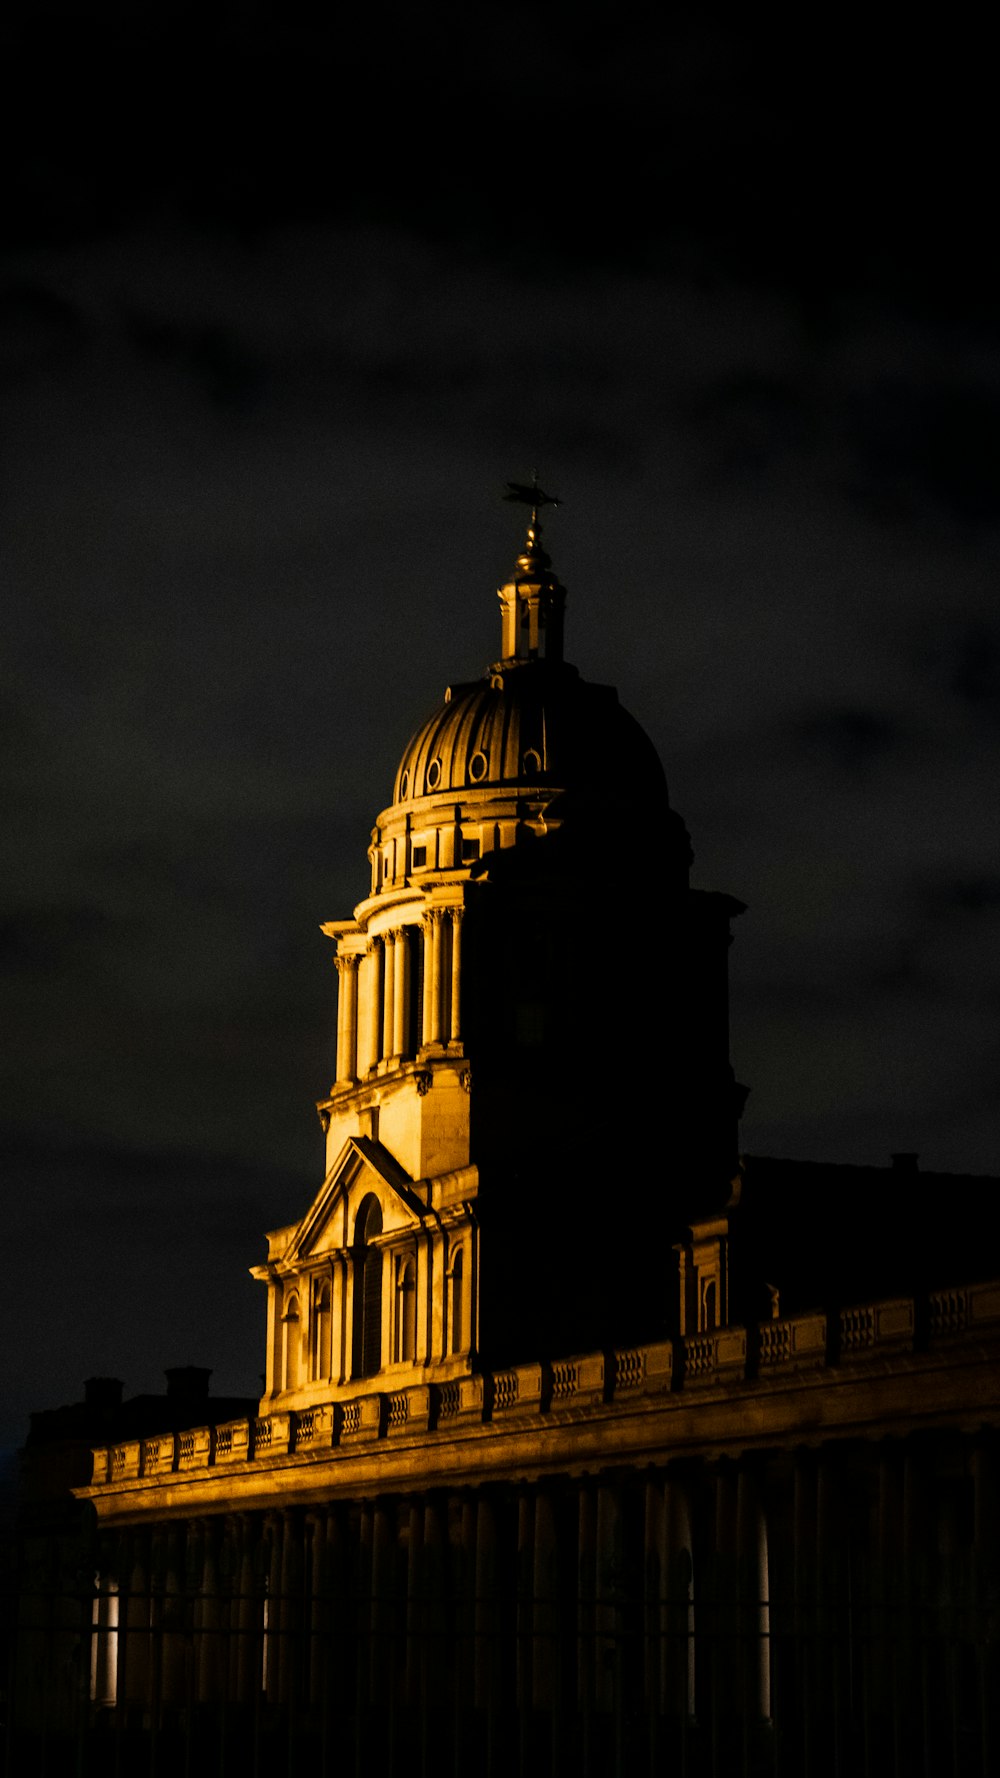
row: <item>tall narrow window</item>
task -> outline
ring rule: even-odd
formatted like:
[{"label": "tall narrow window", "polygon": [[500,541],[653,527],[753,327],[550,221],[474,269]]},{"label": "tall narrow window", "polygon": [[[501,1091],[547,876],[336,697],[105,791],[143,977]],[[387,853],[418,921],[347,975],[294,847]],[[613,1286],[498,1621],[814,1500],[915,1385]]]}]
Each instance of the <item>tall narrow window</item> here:
[{"label": "tall narrow window", "polygon": [[331,1361],[331,1295],[329,1283],[324,1283],[321,1288],[315,1305],[313,1339],[313,1375],[315,1380],[329,1380]]},{"label": "tall narrow window", "polygon": [[370,1195],[360,1206],[355,1225],[353,1347],[352,1373],[354,1377],[368,1377],[376,1374],[381,1367],[382,1299],[382,1252],[371,1243],[382,1231],[381,1209],[376,1198]]},{"label": "tall narrow window", "polygon": [[399,1262],[396,1309],[396,1357],[399,1362],[413,1361],[415,1355],[416,1309],[416,1285],[414,1264],[412,1258]]},{"label": "tall narrow window", "polygon": [[282,1343],[283,1347],[282,1362],[283,1388],[288,1389],[296,1387],[298,1380],[299,1356],[299,1334],[300,1334],[298,1297],[293,1293],[289,1298],[282,1314]]},{"label": "tall narrow window", "polygon": [[714,1279],[706,1282],[703,1287],[703,1300],[702,1325],[701,1332],[713,1332],[717,1325],[717,1288],[716,1283]]},{"label": "tall narrow window", "polygon": [[464,1261],[463,1256],[464,1250],[460,1247],[455,1255],[450,1276],[450,1352],[455,1353],[462,1351],[465,1339],[463,1305]]}]

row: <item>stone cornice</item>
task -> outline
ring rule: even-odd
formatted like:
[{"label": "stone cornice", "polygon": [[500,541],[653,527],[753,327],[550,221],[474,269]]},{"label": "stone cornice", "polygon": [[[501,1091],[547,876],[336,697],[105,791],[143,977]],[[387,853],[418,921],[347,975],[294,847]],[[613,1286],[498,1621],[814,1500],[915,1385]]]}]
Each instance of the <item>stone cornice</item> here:
[{"label": "stone cornice", "polygon": [[100,1517],[112,1522],[315,1502],[323,1499],[436,1486],[461,1479],[471,1483],[737,1453],[748,1449],[903,1436],[915,1431],[1000,1425],[1000,1281],[854,1307],[830,1318],[818,1313],[651,1344],[401,1389],[365,1392],[347,1400],[100,1448],[94,1451],[94,1480],[76,1495],[92,1500]]}]

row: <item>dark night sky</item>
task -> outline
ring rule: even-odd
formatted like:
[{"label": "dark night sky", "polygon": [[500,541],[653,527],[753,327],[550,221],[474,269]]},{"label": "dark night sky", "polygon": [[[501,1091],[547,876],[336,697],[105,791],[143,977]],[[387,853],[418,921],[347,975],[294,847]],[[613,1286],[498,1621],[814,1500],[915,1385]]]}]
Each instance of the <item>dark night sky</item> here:
[{"label": "dark night sky", "polygon": [[[42,2],[7,36],[30,121],[16,145],[0,306],[5,452],[5,973],[8,1439],[19,1439],[27,1410],[75,1398],[86,1374],[121,1374],[130,1391],[159,1387],[164,1364],[205,1362],[219,1391],[254,1391],[263,1361],[263,1300],[247,1275],[267,1229],[298,1217],[320,1180],[323,1153],[313,1102],[331,1080],[334,979],[319,922],[348,914],[367,886],[367,838],[407,736],[452,679],[475,676],[499,650],[496,592],[521,539],[502,484],[537,469],[565,500],[546,535],[569,594],[568,651],[587,677],[610,680],[655,740],[696,848],[695,882],[747,901],[733,953],[733,1060],[752,1090],[743,1132],[748,1151],[882,1164],[892,1149],[918,1149],[927,1167],[997,1171],[1000,669],[996,573],[999,385],[991,58],[972,38],[898,39],[833,12],[807,26],[712,28],[703,9],[497,5],[365,14],[325,36],[292,7],[62,8]],[[611,910],[594,957],[627,949]]]}]

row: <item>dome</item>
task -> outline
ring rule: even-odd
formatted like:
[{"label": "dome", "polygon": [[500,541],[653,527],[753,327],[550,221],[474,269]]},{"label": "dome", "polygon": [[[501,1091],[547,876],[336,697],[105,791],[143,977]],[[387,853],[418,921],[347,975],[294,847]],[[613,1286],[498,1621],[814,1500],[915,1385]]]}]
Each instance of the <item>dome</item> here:
[{"label": "dome", "polygon": [[670,806],[664,772],[652,743],[609,686],[587,683],[563,657],[564,592],[538,539],[535,513],[512,579],[500,587],[502,657],[477,681],[453,685],[411,738],[398,764],[390,805],[377,816],[371,839],[372,895],[399,898],[434,881],[453,882],[462,875],[535,870],[541,856],[531,842],[544,840],[545,869],[576,870],[583,882],[597,870],[631,878],[641,855],[643,872],[656,871],[664,884],[685,884],[691,853],[685,828]]},{"label": "dome", "polygon": [[637,722],[621,707],[614,688],[586,683],[574,667],[560,661],[503,661],[479,681],[449,687],[443,703],[418,728],[404,751],[394,780],[393,804],[408,803],[427,797],[466,797],[470,792],[519,788],[605,795],[615,783],[627,800],[667,800],[666,780],[655,749]]}]

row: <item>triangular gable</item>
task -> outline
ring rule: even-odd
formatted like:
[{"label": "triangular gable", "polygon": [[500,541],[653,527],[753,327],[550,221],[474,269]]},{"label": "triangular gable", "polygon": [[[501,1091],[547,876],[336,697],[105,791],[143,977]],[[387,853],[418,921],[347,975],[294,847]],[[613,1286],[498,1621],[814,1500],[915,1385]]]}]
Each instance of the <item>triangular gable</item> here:
[{"label": "triangular gable", "polygon": [[[291,1266],[308,1257],[322,1242],[323,1234],[342,1206],[345,1196],[358,1202],[369,1193],[375,1194],[382,1206],[383,1226],[386,1230],[419,1227],[423,1217],[423,1206],[413,1190],[410,1178],[383,1146],[369,1137],[361,1136],[348,1139],[329,1172],[319,1193],[294,1233],[283,1256],[283,1262]],[[340,1230],[332,1246],[340,1248]]]}]

